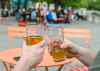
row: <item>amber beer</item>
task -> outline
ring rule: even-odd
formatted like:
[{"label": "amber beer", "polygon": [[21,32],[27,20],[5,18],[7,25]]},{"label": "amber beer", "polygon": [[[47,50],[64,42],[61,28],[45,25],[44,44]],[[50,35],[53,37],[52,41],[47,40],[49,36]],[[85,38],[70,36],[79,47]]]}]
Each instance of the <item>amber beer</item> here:
[{"label": "amber beer", "polygon": [[31,46],[36,44],[43,40],[43,37],[41,36],[26,36],[28,37],[24,37],[25,41],[26,41],[26,45]]},{"label": "amber beer", "polygon": [[52,53],[53,58],[55,62],[57,62],[65,60],[65,57],[64,50],[61,49],[57,47]]},{"label": "amber beer", "polygon": [[49,47],[50,53],[54,60],[55,61],[57,62],[65,60],[65,54],[64,49],[60,48],[60,45],[63,43],[59,41],[55,41],[53,42],[51,43],[53,44],[49,44]]},{"label": "amber beer", "polygon": [[57,62],[64,61],[65,59],[65,55],[64,51],[61,47],[61,43],[62,44],[64,40],[63,29],[62,27],[53,27],[49,28],[49,30],[48,35],[50,39],[49,44],[49,49],[50,53],[53,58],[54,61]]}]

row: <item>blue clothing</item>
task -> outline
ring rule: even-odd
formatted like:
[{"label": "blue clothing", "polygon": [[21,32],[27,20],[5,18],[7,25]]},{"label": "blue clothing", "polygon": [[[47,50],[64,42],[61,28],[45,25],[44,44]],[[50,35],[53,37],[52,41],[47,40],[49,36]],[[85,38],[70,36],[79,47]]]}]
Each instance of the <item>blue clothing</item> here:
[{"label": "blue clothing", "polygon": [[47,16],[47,20],[50,21],[51,21],[57,18],[56,13],[52,12],[49,12]]},{"label": "blue clothing", "polygon": [[16,14],[16,19],[18,20],[22,18],[21,14],[17,11]]},{"label": "blue clothing", "polygon": [[31,13],[31,20],[35,20],[36,18],[36,13],[37,12],[33,11]]}]

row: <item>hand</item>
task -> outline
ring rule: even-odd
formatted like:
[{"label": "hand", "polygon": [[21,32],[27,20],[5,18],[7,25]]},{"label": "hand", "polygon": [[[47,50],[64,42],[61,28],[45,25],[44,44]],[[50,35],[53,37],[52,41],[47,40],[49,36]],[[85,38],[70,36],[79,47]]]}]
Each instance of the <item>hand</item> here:
[{"label": "hand", "polygon": [[[77,44],[73,43],[69,40],[65,40],[65,42],[63,42],[62,46],[61,44],[61,48],[65,48],[67,52],[67,49],[70,49],[70,52],[76,55],[74,56],[84,63],[88,65],[90,65],[92,63],[96,56],[96,54],[92,52],[92,51],[87,48],[78,46]],[[91,59],[91,60],[90,61],[90,59]]]},{"label": "hand", "polygon": [[43,55],[44,51],[44,47],[46,44],[46,40],[45,40],[41,41],[41,42],[30,47],[27,46],[25,42],[23,42],[22,56],[21,56],[24,60],[24,58],[27,59],[28,63],[30,66],[35,65],[41,62]]},{"label": "hand", "polygon": [[23,42],[23,46],[21,58],[20,59],[16,64],[13,70],[11,71],[31,71],[31,67],[32,69],[34,64],[34,66],[37,64],[41,62],[43,56],[44,50],[44,45],[47,43],[46,40],[45,40],[41,41],[41,42],[30,47],[27,46],[25,42]]},{"label": "hand", "polygon": [[52,55],[52,53],[55,49],[56,47],[59,48],[61,47],[59,46],[63,43],[62,42],[61,40],[50,40],[48,45],[49,49],[49,51]]},{"label": "hand", "polygon": [[60,47],[64,49],[66,54],[66,56],[70,58],[71,57],[79,57],[80,55],[78,51],[79,51],[79,46],[74,43],[73,43],[69,40],[65,40],[61,45]]},{"label": "hand", "polygon": [[76,50],[72,49],[74,48],[73,43],[72,45],[71,41],[67,40],[64,42],[63,42],[60,40],[53,40],[51,41],[50,41],[48,46],[50,47],[49,50],[50,53],[52,54],[52,53],[55,49],[56,47],[62,49],[60,50],[64,50],[64,52],[67,58],[77,57],[78,55],[78,53],[74,51]]}]

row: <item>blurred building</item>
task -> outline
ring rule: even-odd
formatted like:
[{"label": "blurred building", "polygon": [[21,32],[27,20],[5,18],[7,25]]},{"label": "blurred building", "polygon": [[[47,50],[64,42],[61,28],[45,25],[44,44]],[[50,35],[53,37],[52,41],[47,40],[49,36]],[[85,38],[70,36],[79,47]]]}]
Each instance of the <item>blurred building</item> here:
[{"label": "blurred building", "polygon": [[5,7],[10,8],[10,0],[0,0],[0,8],[4,9]]}]

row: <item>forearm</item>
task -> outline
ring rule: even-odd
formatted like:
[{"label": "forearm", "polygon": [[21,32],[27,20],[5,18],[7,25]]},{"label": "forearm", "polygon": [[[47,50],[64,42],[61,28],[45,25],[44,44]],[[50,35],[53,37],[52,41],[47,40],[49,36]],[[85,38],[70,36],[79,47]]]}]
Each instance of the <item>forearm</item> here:
[{"label": "forearm", "polygon": [[96,56],[97,55],[88,48],[81,47],[74,43],[70,42],[69,43],[70,47],[71,47],[73,52],[77,52],[79,55],[78,59],[81,61],[83,61],[85,64],[90,65],[92,63]]},{"label": "forearm", "polygon": [[78,51],[78,52],[80,56],[79,55],[78,59],[88,65],[89,65],[93,62],[96,57],[96,54],[88,49],[86,48],[81,47]]},{"label": "forearm", "polygon": [[[43,47],[45,46],[46,40],[44,40],[40,42],[39,43],[34,45],[30,47],[31,46],[27,46],[25,42],[23,42],[23,46],[21,47],[23,47],[21,57],[17,63],[12,71],[31,71],[31,69],[41,62],[42,58],[43,58],[44,48]],[[38,51],[37,52],[37,50],[38,50]]]},{"label": "forearm", "polygon": [[31,71],[31,66],[27,58],[21,57],[19,61],[17,63],[12,71]]},{"label": "forearm", "polygon": [[93,61],[95,59],[96,55],[95,53],[89,50],[89,48],[80,47],[76,45],[74,45],[74,47],[78,53],[79,55],[78,59],[88,65],[90,65]]}]

